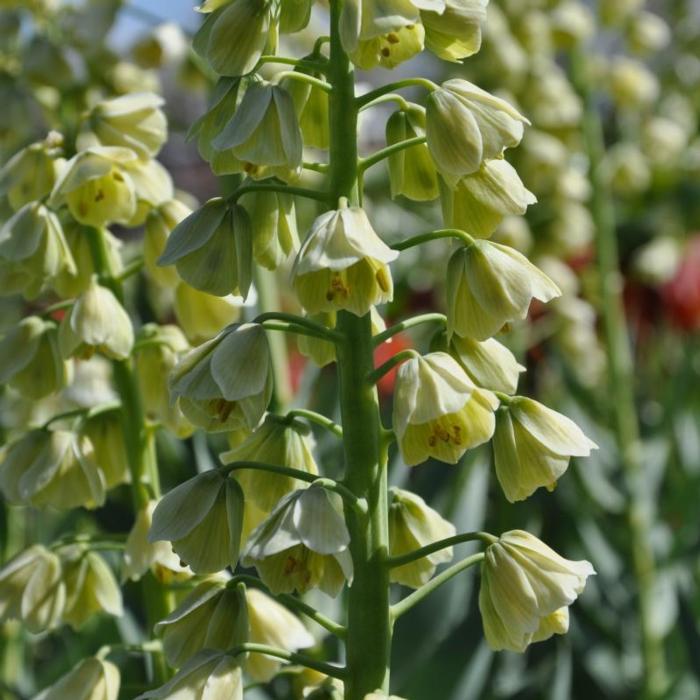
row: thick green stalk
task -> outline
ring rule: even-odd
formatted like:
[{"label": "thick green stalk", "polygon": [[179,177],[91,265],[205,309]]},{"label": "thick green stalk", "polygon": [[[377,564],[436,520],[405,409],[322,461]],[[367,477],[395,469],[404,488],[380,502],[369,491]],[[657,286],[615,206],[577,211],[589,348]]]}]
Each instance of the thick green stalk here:
[{"label": "thick green stalk", "polygon": [[[345,484],[360,498],[367,499],[368,511],[365,515],[346,508],[346,516],[351,538],[351,551],[354,567],[354,579],[349,591],[346,652],[347,658],[347,675],[345,679],[345,700],[362,700],[366,694],[378,689],[388,690],[392,631],[389,601],[388,536],[388,517],[386,455],[383,446],[377,391],[367,377],[373,369],[373,344],[369,313],[361,319],[345,311],[338,314],[337,330],[345,337],[337,345],[340,398],[346,468]],[[330,97],[330,191],[334,208],[339,197],[346,197],[351,205],[358,202],[357,114],[352,66],[340,42],[339,21],[343,0],[331,0],[331,32],[329,80],[333,88]]]},{"label": "thick green stalk", "polygon": [[593,98],[584,57],[579,53],[572,57],[572,75],[586,106],[583,125],[584,135],[589,157],[592,189],[591,207],[596,229],[596,261],[608,367],[609,393],[613,398],[612,405],[615,433],[628,491],[627,514],[632,561],[638,590],[643,664],[643,698],[653,700],[662,696],[667,688],[667,680],[663,642],[653,628],[655,568],[655,559],[651,541],[651,505],[642,460],[639,425],[634,393],[634,364],[622,296],[623,289],[619,258],[614,205],[602,176],[602,163],[606,152],[601,120]]}]

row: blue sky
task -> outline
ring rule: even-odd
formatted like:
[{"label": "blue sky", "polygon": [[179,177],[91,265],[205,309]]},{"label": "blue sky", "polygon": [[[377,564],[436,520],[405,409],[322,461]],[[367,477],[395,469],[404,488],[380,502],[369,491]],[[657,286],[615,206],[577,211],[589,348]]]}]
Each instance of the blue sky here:
[{"label": "blue sky", "polygon": [[[199,3],[195,0],[127,0],[129,4],[135,8],[139,8],[170,21],[174,21],[189,29],[196,29],[200,24],[201,16],[192,9]],[[130,43],[135,37],[144,32],[148,25],[136,18],[129,11],[122,11],[117,25],[113,34],[113,40],[119,43],[125,42]]]}]

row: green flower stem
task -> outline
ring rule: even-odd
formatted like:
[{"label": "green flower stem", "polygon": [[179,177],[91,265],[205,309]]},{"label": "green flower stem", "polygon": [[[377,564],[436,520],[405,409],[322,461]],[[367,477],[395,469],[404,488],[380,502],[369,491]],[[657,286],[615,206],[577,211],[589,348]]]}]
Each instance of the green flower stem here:
[{"label": "green flower stem", "polygon": [[312,86],[319,88],[327,93],[331,93],[333,88],[330,84],[323,80],[314,77],[308,74],[296,71],[284,71],[277,74],[274,78],[275,84],[279,84],[283,79],[294,80],[306,83]]},{"label": "green flower stem", "polygon": [[295,417],[302,418],[310,422],[317,424],[340,438],[343,437],[342,427],[327,417],[314,411],[306,409],[296,408],[287,412],[286,417],[291,418]]},{"label": "green flower stem", "polygon": [[605,145],[601,120],[593,96],[584,53],[578,51],[572,55],[572,72],[574,82],[585,103],[583,130],[590,163],[590,175],[592,186],[591,209],[595,224],[598,278],[607,358],[610,392],[616,438],[628,491],[627,516],[633,565],[638,590],[643,664],[643,697],[650,700],[663,696],[668,686],[663,640],[654,629],[656,563],[651,542],[651,506],[647,492],[648,487],[642,460],[639,423],[634,396],[635,370],[622,297],[622,287],[614,205],[603,177],[602,168],[605,155]]},{"label": "green flower stem", "polygon": [[397,103],[400,109],[407,110],[409,106],[409,102],[399,94],[393,93],[389,93],[380,96],[373,100],[362,105],[359,109],[360,112],[383,103],[392,102]]},{"label": "green flower stem", "polygon": [[162,653],[162,644],[160,640],[150,640],[145,642],[136,644],[126,644],[118,643],[105,645],[100,648],[95,655],[98,659],[104,659],[116,653],[132,653],[145,654],[149,653],[156,654]]},{"label": "green flower stem", "polygon": [[234,587],[239,583],[243,583],[249,587],[254,587],[262,590],[270,596],[285,606],[301,613],[321,626],[335,636],[341,639],[345,637],[346,632],[346,628],[342,625],[324,615],[300,599],[292,595],[284,593],[280,594],[273,594],[265,584],[260,579],[255,576],[243,574],[236,574],[227,583],[227,587]]},{"label": "green flower stem", "polygon": [[43,429],[47,429],[52,423],[73,418],[82,417],[89,415],[94,416],[111,411],[120,409],[122,405],[118,402],[110,402],[91,408],[83,408],[75,409],[57,414],[48,419],[42,426]]},{"label": "green flower stem", "polygon": [[391,615],[393,622],[429,595],[441,585],[466,569],[482,561],[486,555],[482,552],[479,552],[451,566],[433,578],[424,585],[391,607]]},{"label": "green flower stem", "polygon": [[131,261],[131,262],[125,266],[121,273],[115,278],[120,282],[122,282],[140,271],[144,266],[144,259],[141,257]]},{"label": "green flower stem", "polygon": [[229,198],[229,202],[235,202],[243,195],[250,192],[277,192],[306,198],[325,203],[329,203],[329,194],[321,191],[305,188],[289,186],[281,182],[279,183],[267,183],[245,184],[239,187]]},{"label": "green flower stem", "polygon": [[268,321],[281,321],[306,329],[314,334],[319,338],[334,343],[344,340],[342,334],[304,317],[281,312],[265,312],[256,317],[252,322],[264,325]]},{"label": "green flower stem", "polygon": [[39,316],[50,316],[54,313],[60,311],[71,308],[75,302],[75,299],[68,299],[51,305],[47,307],[38,313]]},{"label": "green flower stem", "polygon": [[320,173],[328,173],[328,165],[324,163],[321,163],[305,161],[301,164],[304,169]]},{"label": "green flower stem", "polygon": [[248,653],[256,653],[281,659],[290,663],[301,665],[331,677],[343,680],[346,676],[346,670],[345,668],[322,662],[300,653],[293,652],[263,644],[249,643],[244,643],[231,648],[226,652],[228,655],[236,657]]},{"label": "green flower stem", "polygon": [[271,321],[266,321],[263,326],[265,330],[276,331],[311,337],[329,342],[334,342],[322,336],[321,336],[316,332],[304,327],[299,326],[291,323]]},{"label": "green flower stem", "polygon": [[366,105],[373,102],[378,98],[397,90],[409,87],[421,87],[431,92],[440,87],[433,82],[427,79],[418,77],[414,77],[387,84],[360,96],[355,99],[357,109],[361,109]]},{"label": "green flower stem", "polygon": [[395,367],[403,362],[413,358],[420,357],[420,353],[412,349],[406,349],[397,353],[379,367],[368,374],[368,379],[372,384],[376,384],[381,378]]},{"label": "green flower stem", "polygon": [[466,542],[478,540],[488,545],[498,542],[498,538],[486,532],[470,532],[460,534],[434,542],[430,544],[400,556],[389,558],[386,563],[391,568],[398,567],[420,559],[433,553],[452,546]]},{"label": "green flower stem", "polygon": [[[336,346],[345,461],[345,484],[357,497],[367,500],[368,512],[364,515],[348,509],[345,517],[351,537],[350,548],[354,569],[354,579],[348,593],[348,614],[346,650],[347,667],[344,696],[348,700],[363,700],[365,695],[379,689],[389,692],[392,628],[389,594],[389,571],[385,564],[388,553],[388,501],[386,453],[383,442],[377,391],[369,376],[374,367],[371,321],[369,313],[360,318],[348,312],[338,312],[337,329],[345,338]],[[330,193],[334,202],[344,196],[353,206],[359,203],[357,135],[357,108],[353,69],[341,42],[339,24],[344,0],[330,0],[331,43],[328,78],[334,88],[330,96]]]},{"label": "green flower stem", "polygon": [[424,324],[436,324],[446,326],[447,320],[445,314],[435,313],[426,313],[402,321],[390,327],[374,336],[373,340],[375,347],[380,345],[402,331]]},{"label": "green flower stem", "polygon": [[424,144],[426,141],[426,136],[417,136],[412,138],[393,144],[382,149],[367,157],[360,160],[359,167],[360,172],[363,173],[374,164],[378,163],[396,153],[416,145]]},{"label": "green flower stem", "polygon": [[326,70],[325,62],[311,60],[307,58],[303,59],[297,59],[289,57],[270,55],[262,55],[259,60],[259,65],[269,63],[294,66],[303,70],[323,72]]},{"label": "green flower stem", "polygon": [[472,245],[474,242],[474,238],[464,231],[457,229],[441,229],[433,231],[422,233],[403,241],[391,244],[391,248],[395,250],[401,251],[429,242],[440,239],[449,238],[453,238],[461,240],[466,245]]}]

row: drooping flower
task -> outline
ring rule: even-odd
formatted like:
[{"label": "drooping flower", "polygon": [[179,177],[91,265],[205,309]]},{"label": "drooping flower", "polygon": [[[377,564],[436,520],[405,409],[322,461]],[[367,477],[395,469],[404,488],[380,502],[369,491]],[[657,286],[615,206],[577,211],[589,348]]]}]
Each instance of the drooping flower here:
[{"label": "drooping flower", "polygon": [[425,30],[425,42],[426,48],[443,60],[457,62],[478,52],[481,46],[482,36],[482,26],[486,20],[486,10],[489,0],[446,0],[444,11],[438,11],[422,10],[420,14],[421,20]]},{"label": "drooping flower", "polygon": [[87,700],[118,700],[120,685],[120,673],[117,666],[108,661],[94,657],[89,657],[79,662],[70,672],[63,676],[55,683],[44,690],[36,696],[35,700],[65,700],[69,698],[83,698]]}]

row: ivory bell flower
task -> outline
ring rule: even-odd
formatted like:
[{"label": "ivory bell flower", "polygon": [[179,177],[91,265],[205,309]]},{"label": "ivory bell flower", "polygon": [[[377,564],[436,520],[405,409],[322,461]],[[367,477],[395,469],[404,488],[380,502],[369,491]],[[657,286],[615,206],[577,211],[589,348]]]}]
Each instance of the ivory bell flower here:
[{"label": "ivory bell flower", "polygon": [[374,231],[363,209],[356,207],[348,207],[346,200],[341,200],[339,209],[326,212],[315,220],[297,256],[292,273],[293,284],[301,303],[310,314],[346,310],[363,317],[372,306],[389,301],[393,298],[393,282],[388,264],[398,257],[398,253],[387,246]]},{"label": "ivory bell flower", "polygon": [[229,566],[235,568],[238,561],[243,519],[243,493],[237,482],[218,471],[214,470],[198,475],[177,486],[160,500],[154,511],[148,541],[154,543],[163,540],[170,541],[173,549],[180,557],[183,566],[187,565],[198,574],[215,573]]},{"label": "ivory bell flower", "polygon": [[233,325],[226,328],[216,337],[185,354],[172,371],[169,386],[172,400],[178,399],[179,405],[186,417],[193,423],[209,431],[235,430],[241,428],[251,430],[257,426],[271,399],[273,382],[270,351],[266,334],[261,325],[247,323]]},{"label": "ivory bell flower", "polygon": [[446,0],[444,11],[436,11],[422,10],[420,14],[421,20],[425,30],[425,47],[444,61],[458,62],[478,52],[481,47],[482,37],[482,27],[486,20],[486,10],[489,0]]},{"label": "ivory bell flower", "polygon": [[39,399],[58,392],[71,380],[71,366],[60,356],[56,324],[36,316],[30,316],[25,318],[12,328],[7,333],[0,341],[0,356],[3,360],[0,370],[0,383],[8,385],[28,398]]},{"label": "ivory bell flower", "polygon": [[426,134],[428,147],[439,171],[452,184],[462,177],[477,171],[483,161],[501,157],[506,148],[518,145],[523,137],[524,126],[530,122],[507,102],[462,79],[450,79],[429,94],[426,107]]},{"label": "ivory bell flower", "polygon": [[35,700],[65,700],[69,698],[79,698],[83,700],[118,700],[120,685],[120,673],[117,666],[108,661],[94,657],[89,657],[81,661],[68,673],[36,696]]},{"label": "ivory bell flower", "polygon": [[232,324],[239,320],[245,302],[241,297],[230,295],[219,297],[198,290],[181,281],[176,287],[173,308],[178,324],[189,340],[194,346],[209,340],[218,333],[222,328]]},{"label": "ivory bell flower", "polygon": [[[312,453],[312,439],[308,429],[299,421],[268,414],[262,424],[238,446],[219,455],[223,464],[229,464],[240,461],[254,461],[299,469],[311,474],[318,474],[318,469]],[[262,510],[269,513],[284,495],[301,487],[299,480],[279,474],[270,474],[261,470],[240,469],[235,472],[235,477],[242,486],[247,501],[251,501]]]},{"label": "ivory bell flower", "polygon": [[494,411],[499,406],[496,397],[489,391],[476,387],[459,364],[445,352],[434,352],[427,355],[415,357],[402,364],[397,375],[394,393],[393,424],[400,452],[405,463],[410,466],[419,464],[431,457],[453,464],[458,462],[466,451],[489,440],[493,434],[495,424]]},{"label": "ivory bell flower", "polygon": [[587,578],[596,573],[588,560],[574,561],[565,559],[531,534],[520,529],[503,533],[498,541],[488,547],[481,568],[482,579],[479,594],[479,605],[487,643],[494,650],[509,650],[523,653],[532,641],[541,640],[554,633],[564,633],[568,627],[568,616],[560,610],[572,604],[583,591]]},{"label": "ivory bell flower", "polygon": [[335,496],[320,487],[312,486],[291,493],[281,499],[267,519],[252,532],[247,542],[242,561],[245,566],[255,566],[262,580],[274,594],[296,590],[301,593],[317,587],[333,597],[337,596],[346,580],[352,579],[352,563],[348,549],[350,537]]},{"label": "ivory bell flower", "polygon": [[388,69],[392,69],[411,58],[423,50],[425,31],[423,25],[418,22],[406,26],[402,26],[385,34],[366,39],[361,39],[356,49],[349,55],[352,61],[359,69],[370,70],[378,66]]},{"label": "ivory bell flower", "polygon": [[476,239],[469,245],[461,247],[454,252],[449,261],[447,270],[448,332],[478,340],[485,340],[499,331],[505,323],[526,318],[532,298],[547,302],[560,295],[560,290],[554,282],[516,250],[484,239]]},{"label": "ivory bell flower", "polygon": [[542,485],[551,491],[567,468],[571,457],[589,456],[592,449],[596,449],[597,445],[587,438],[578,426],[567,417],[527,397],[515,397],[498,411],[496,417],[496,427],[493,443],[496,474],[508,501],[513,502],[525,499]]},{"label": "ivory bell flower", "polygon": [[64,317],[59,327],[59,346],[64,357],[76,356],[87,359],[97,352],[101,353],[112,359],[123,360],[129,357],[134,341],[133,327],[129,316],[111,290],[98,284],[97,276],[93,276],[90,286],[75,302],[68,313]]},{"label": "ivory bell flower", "polygon": [[93,449],[93,458],[104,476],[106,488],[111,488],[123,483],[128,483],[130,479],[122,418],[120,410],[89,412],[80,423],[79,432],[80,436],[87,437]]},{"label": "ivory bell flower", "polygon": [[37,633],[51,629],[58,624],[64,607],[66,595],[65,586],[61,577],[61,565],[58,556],[41,545],[33,545],[10,559],[0,570],[0,621],[20,618],[30,632]]},{"label": "ivory bell flower", "polygon": [[162,686],[139,695],[136,700],[180,698],[184,700],[243,700],[243,681],[240,661],[219,651],[207,649],[200,652],[188,661],[171,680]]},{"label": "ivory bell flower", "polygon": [[[426,545],[456,535],[455,527],[427,505],[421,497],[408,491],[392,487],[389,515],[389,546],[390,556],[395,557],[410,553]],[[433,575],[438,565],[450,561],[453,556],[453,547],[447,547],[408,564],[392,568],[390,574],[391,580],[413,588],[418,588],[427,582]]]}]

